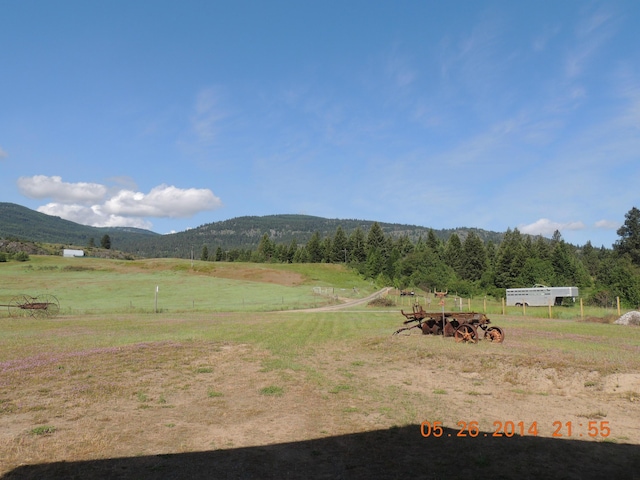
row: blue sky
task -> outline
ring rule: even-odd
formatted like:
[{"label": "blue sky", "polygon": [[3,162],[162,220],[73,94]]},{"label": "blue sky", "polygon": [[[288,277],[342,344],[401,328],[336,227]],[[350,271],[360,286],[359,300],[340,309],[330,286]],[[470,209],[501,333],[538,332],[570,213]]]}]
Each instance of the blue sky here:
[{"label": "blue sky", "polygon": [[616,231],[633,205],[640,207],[640,1],[276,1],[62,1],[0,0],[0,199],[91,226],[129,225],[166,233],[239,216],[289,213],[420,225],[433,228],[474,227],[497,231],[519,228],[522,232],[550,236],[557,228],[570,243],[610,247],[618,238]]}]

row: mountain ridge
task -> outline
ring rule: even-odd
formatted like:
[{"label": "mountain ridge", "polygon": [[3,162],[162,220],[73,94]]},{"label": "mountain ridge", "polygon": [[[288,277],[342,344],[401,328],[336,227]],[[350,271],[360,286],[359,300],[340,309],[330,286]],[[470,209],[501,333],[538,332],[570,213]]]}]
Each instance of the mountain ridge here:
[{"label": "mountain ridge", "polygon": [[187,258],[196,254],[205,246],[210,250],[220,247],[224,250],[239,249],[255,249],[266,232],[274,242],[289,244],[294,239],[300,245],[305,244],[314,233],[319,233],[322,238],[334,235],[337,228],[341,226],[347,236],[358,227],[366,232],[374,223],[378,223],[385,234],[395,238],[406,236],[413,242],[421,238],[425,239],[431,229],[438,237],[445,241],[454,232],[463,240],[472,231],[485,242],[492,241],[498,244],[504,234],[471,227],[463,227],[451,229],[433,229],[421,226],[353,219],[335,219],[299,214],[276,214],[261,216],[243,216],[204,224],[185,231],[163,235],[147,230],[125,227],[92,227],[44,214],[16,204],[0,202],[0,238],[11,238],[81,247],[87,246],[92,238],[97,245],[104,234],[109,235],[112,248],[127,252],[140,257],[164,257]]}]

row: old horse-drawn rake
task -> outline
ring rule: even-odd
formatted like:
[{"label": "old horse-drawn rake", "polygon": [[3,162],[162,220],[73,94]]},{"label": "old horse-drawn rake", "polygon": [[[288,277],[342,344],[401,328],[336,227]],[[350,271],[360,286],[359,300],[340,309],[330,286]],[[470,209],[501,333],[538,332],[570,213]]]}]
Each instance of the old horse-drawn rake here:
[{"label": "old horse-drawn rake", "polygon": [[431,313],[425,312],[421,305],[414,305],[412,313],[405,313],[402,309],[401,312],[407,319],[403,322],[405,325],[416,322],[415,325],[408,326],[401,328],[394,332],[394,335],[419,327],[424,335],[443,335],[446,337],[454,337],[457,342],[466,342],[477,343],[479,338],[478,328],[484,331],[484,339],[492,342],[501,343],[504,339],[504,332],[502,328],[495,326],[490,326],[490,321],[485,314],[470,312],[447,312]]},{"label": "old horse-drawn rake", "polygon": [[36,297],[32,297],[27,295],[20,295],[12,298],[8,305],[0,305],[8,308],[10,318],[11,317],[29,316],[39,318],[56,316],[60,310],[59,302],[55,296],[48,294],[44,294]]}]

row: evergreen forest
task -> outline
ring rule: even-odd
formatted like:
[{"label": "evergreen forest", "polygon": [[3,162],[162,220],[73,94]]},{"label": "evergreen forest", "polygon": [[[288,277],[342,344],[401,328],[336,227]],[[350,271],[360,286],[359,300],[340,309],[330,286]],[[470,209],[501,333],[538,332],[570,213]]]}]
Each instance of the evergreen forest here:
[{"label": "evergreen forest", "polygon": [[626,307],[636,308],[640,307],[640,211],[635,206],[625,215],[625,223],[617,232],[619,237],[612,249],[596,248],[589,242],[582,246],[575,246],[564,241],[558,230],[551,239],[522,234],[518,229],[508,229],[500,242],[484,241],[472,230],[463,237],[454,232],[444,241],[430,229],[425,237],[412,241],[406,236],[396,237],[385,233],[376,221],[366,230],[356,227],[348,236],[339,224],[332,235],[321,235],[316,231],[304,245],[299,245],[295,238],[288,243],[276,242],[268,233],[264,233],[256,249],[230,249],[202,247],[201,259],[213,261],[242,261],[288,263],[345,263],[380,286],[390,285],[400,289],[445,290],[469,297],[485,295],[503,298],[507,288],[530,287],[537,284],[549,286],[578,286],[587,304],[604,307],[613,306],[618,296]]}]

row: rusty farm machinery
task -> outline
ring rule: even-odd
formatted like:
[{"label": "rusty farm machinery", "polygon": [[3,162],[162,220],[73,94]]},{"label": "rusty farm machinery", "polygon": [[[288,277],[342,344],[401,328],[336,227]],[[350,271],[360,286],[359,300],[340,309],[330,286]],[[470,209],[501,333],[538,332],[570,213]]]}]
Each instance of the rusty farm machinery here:
[{"label": "rusty farm machinery", "polygon": [[29,316],[37,318],[50,317],[56,316],[60,310],[58,299],[54,296],[49,294],[45,294],[35,297],[27,295],[19,295],[12,298],[8,304],[0,306],[8,307],[9,316],[15,318],[22,316]]},{"label": "rusty farm machinery", "polygon": [[490,320],[485,314],[472,312],[441,312],[433,313],[424,311],[421,305],[413,305],[413,312],[407,313],[401,310],[406,319],[403,323],[407,325],[415,323],[415,325],[406,326],[395,331],[394,335],[416,328],[420,329],[424,335],[442,335],[446,337],[454,337],[456,342],[466,342],[477,343],[479,339],[479,329],[484,331],[484,339],[492,342],[501,343],[504,339],[504,330],[500,327],[490,325]]}]

